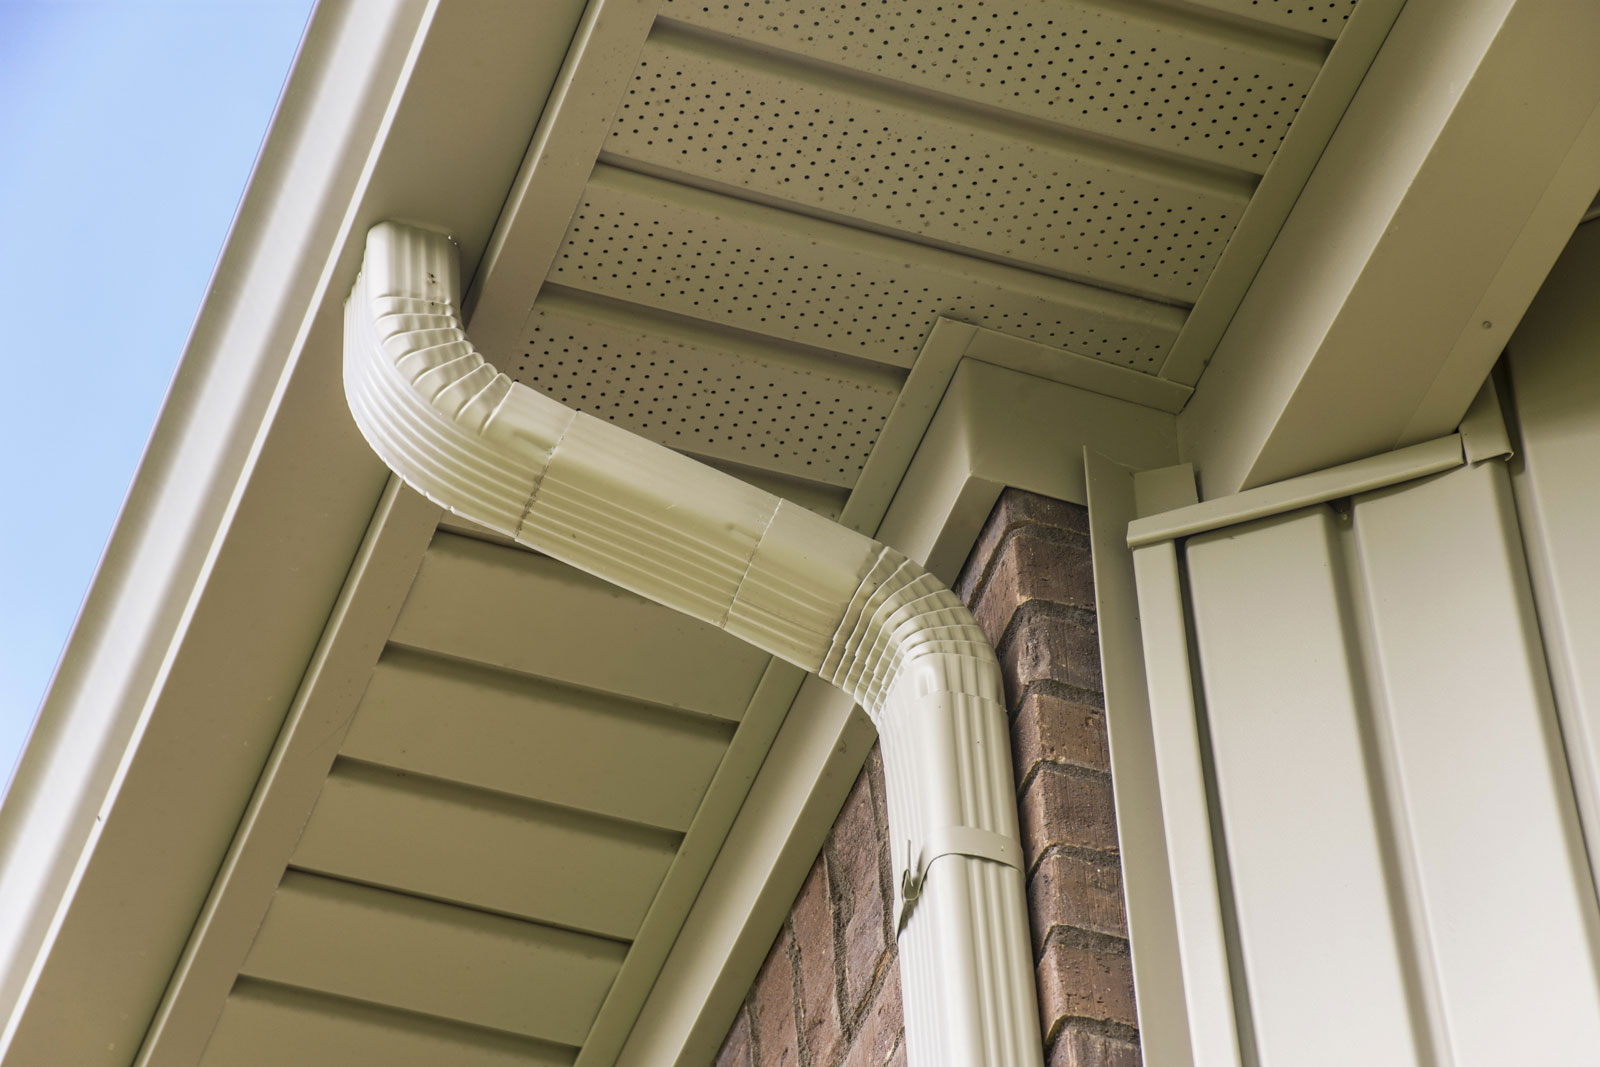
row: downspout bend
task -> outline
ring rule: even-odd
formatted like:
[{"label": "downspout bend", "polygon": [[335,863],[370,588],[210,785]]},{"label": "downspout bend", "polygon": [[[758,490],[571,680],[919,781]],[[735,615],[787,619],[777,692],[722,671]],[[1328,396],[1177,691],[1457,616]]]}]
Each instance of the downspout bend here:
[{"label": "downspout bend", "polygon": [[999,668],[987,639],[951,591],[902,554],[805,509],[513,382],[478,355],[463,331],[457,250],[445,234],[384,222],[369,231],[363,267],[346,305],[345,384],[351,412],[375,452],[406,482],[441,506],[550,556],[715,625],[838,686],[863,706],[879,730],[885,767],[909,1061],[912,1067],[1037,1066],[1042,1056],[1005,705]]}]

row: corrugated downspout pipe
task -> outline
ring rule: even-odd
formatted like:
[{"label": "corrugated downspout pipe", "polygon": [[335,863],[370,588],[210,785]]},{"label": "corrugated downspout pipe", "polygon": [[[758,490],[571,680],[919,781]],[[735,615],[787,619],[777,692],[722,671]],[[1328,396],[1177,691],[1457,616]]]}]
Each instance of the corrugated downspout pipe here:
[{"label": "corrugated downspout pipe", "polygon": [[1005,706],[995,654],[966,609],[946,587],[898,552],[806,510],[597,418],[576,412],[500,374],[476,353],[462,329],[457,251],[444,234],[384,222],[368,234],[364,265],[346,307],[345,384],[352,413],[374,450],[402,479],[438,504],[543,553],[714,625],[839,686],[866,709],[881,736],[896,875],[896,908],[909,1062],[913,1067],[1038,1066],[1042,1056]]}]

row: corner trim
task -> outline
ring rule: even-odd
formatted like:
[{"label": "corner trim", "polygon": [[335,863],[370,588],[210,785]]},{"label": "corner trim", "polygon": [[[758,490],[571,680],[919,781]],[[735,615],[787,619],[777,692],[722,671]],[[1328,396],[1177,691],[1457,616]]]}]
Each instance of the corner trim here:
[{"label": "corner trim", "polygon": [[[703,1067],[716,1053],[876,737],[870,723],[843,695],[811,680],[803,686],[664,965],[616,1067]],[[1177,463],[1175,417],[1166,413],[972,358],[956,357],[954,370],[876,534],[948,581],[954,578],[1003,488],[1013,486],[1089,506],[1097,546],[1119,519],[1117,509],[1089,498],[1099,490],[1084,464],[1085,446],[1104,450],[1126,472]],[[1131,862],[1127,871],[1131,928],[1158,932],[1163,919],[1134,903],[1171,892],[1165,869]],[[1154,804],[1159,832],[1159,801],[1145,785],[1140,808],[1136,773],[1122,772],[1126,781],[1116,787],[1120,826],[1133,836],[1148,834],[1148,812]],[[1143,974],[1171,963],[1158,933],[1145,933],[1145,972],[1136,972],[1140,1005],[1172,1003]],[[1138,723],[1136,710],[1112,712],[1107,694],[1114,769],[1126,766],[1137,746],[1117,719]],[[1129,633],[1102,631],[1102,647],[1114,641],[1117,651],[1105,664],[1127,662]],[[1124,516],[1113,538],[1131,571]],[[1141,660],[1130,682],[1143,690]],[[977,329],[950,321],[946,332]],[[1131,655],[1139,655],[1136,621]],[[1008,412],[1007,419],[988,418],[998,409]],[[950,349],[966,352],[964,339]]]},{"label": "corner trim", "polygon": [[1128,545],[1135,549],[1158,542],[1172,540],[1392,485],[1459,467],[1466,462],[1460,433],[1268,485],[1135,520],[1128,529]]}]

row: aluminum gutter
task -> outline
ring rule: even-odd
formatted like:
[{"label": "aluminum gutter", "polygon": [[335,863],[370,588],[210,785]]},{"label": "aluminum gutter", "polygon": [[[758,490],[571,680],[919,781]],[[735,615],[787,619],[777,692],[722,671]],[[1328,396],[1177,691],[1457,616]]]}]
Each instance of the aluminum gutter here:
[{"label": "aluminum gutter", "polygon": [[[354,547],[383,487],[383,472],[374,464],[331,464],[349,483],[342,508],[313,490],[281,511],[282,525],[234,521],[263,491],[263,426],[278,403],[317,284],[382,123],[392,89],[427,13],[425,4],[328,4],[313,17],[149,443],[0,808],[0,1000],[5,1010],[0,1060],[11,1062],[127,1063],[160,989],[182,942],[194,912],[169,884],[160,891],[188,913],[170,924],[177,943],[157,947],[168,917],[141,909],[143,886],[126,865],[107,879],[96,869],[159,848],[172,876],[187,869],[189,845],[166,851],[168,831],[192,840],[233,828],[238,816],[196,830],[194,817],[160,811],[121,848],[129,796],[139,791],[138,749],[160,749],[167,691],[186,681],[188,649],[209,639],[191,624],[222,587],[250,586],[233,561],[251,554],[251,567],[270,570],[283,554],[263,544],[299,549],[313,537],[335,546],[346,527]],[[306,582],[286,583],[281,601],[253,620],[263,649],[258,665],[235,665],[246,684],[271,692],[264,678],[285,646],[278,620],[300,614],[320,627],[351,554],[299,562]],[[74,933],[73,912],[100,914],[100,885],[117,885],[114,905],[128,917],[108,935],[104,928]],[[71,961],[80,945],[98,972],[121,971],[119,988],[87,986]],[[236,703],[235,748],[250,743],[254,701]],[[83,1046],[55,1046],[37,1033],[65,1034],[68,1015]],[[216,867],[202,860],[199,898]],[[144,808],[166,807],[149,793],[134,798]],[[190,732],[191,752],[204,753],[207,739]],[[172,781],[169,797],[187,793]],[[207,795],[194,808],[218,804]]]},{"label": "aluminum gutter", "polygon": [[479,357],[463,332],[456,248],[440,233],[385,222],[369,231],[364,266],[346,306],[345,385],[352,413],[376,453],[409,484],[452,511],[593,574],[719,627],[840,687],[868,711],[882,740],[897,880],[896,895],[909,1062],[919,1067],[1041,1063],[1042,1057],[1003,689],[993,650],[964,607],[945,586],[898,552],[789,502],[516,384]]},{"label": "aluminum gutter", "polygon": [[[315,11],[147,450],[0,811],[0,1064],[128,1067],[144,1038],[368,529],[388,476],[350,423],[338,386],[341,308],[372,221],[427,209],[461,236],[469,266],[486,244],[582,10],[582,1],[528,5],[513,2],[439,5],[429,0],[321,0]],[[435,133],[448,120],[453,136],[448,158],[435,151]],[[467,63],[484,66],[470,82],[459,77]]]}]

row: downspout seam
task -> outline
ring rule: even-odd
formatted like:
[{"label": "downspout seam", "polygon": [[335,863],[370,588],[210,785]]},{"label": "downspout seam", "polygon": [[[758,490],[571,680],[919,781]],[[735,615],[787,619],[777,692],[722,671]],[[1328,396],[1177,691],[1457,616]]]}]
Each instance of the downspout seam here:
[{"label": "downspout seam", "polygon": [[[517,522],[517,529],[519,533],[525,526],[538,498],[544,480],[543,475],[544,471],[540,471],[537,479],[534,483]],[[506,390],[483,425],[487,426],[499,413],[513,394],[510,390]],[[576,420],[569,421],[552,447],[551,452],[552,462],[562,446],[571,427]]]},{"label": "downspout seam", "polygon": [[784,502],[780,497],[762,527],[761,533],[745,561],[733,598],[721,619],[715,624],[720,628],[726,629],[734,606],[738,602],[748,580],[762,539],[764,539],[779,509],[783,507]]}]

